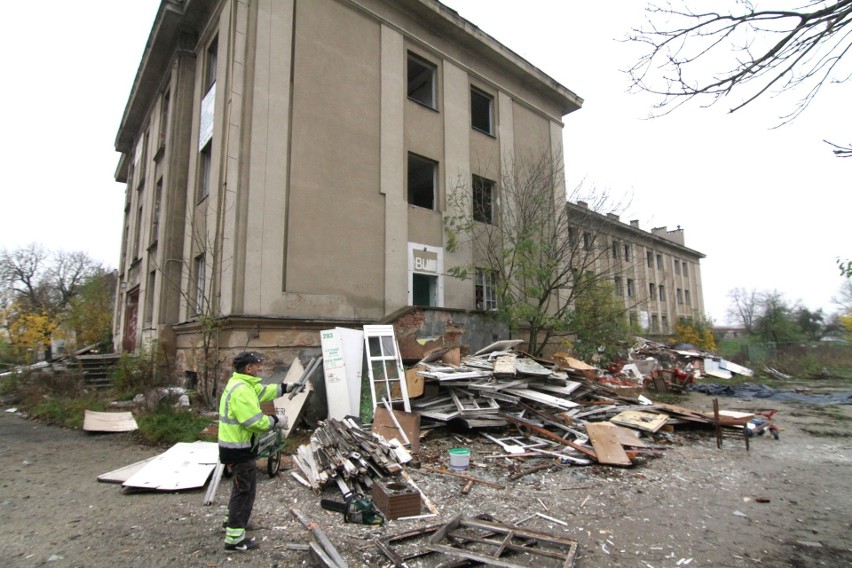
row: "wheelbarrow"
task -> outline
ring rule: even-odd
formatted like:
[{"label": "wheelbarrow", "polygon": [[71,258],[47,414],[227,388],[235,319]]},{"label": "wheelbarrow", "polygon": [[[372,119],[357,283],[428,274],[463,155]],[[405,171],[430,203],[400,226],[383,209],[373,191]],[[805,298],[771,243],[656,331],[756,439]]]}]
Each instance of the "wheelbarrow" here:
[{"label": "wheelbarrow", "polygon": [[270,477],[274,477],[279,473],[282,458],[284,442],[284,438],[280,430],[275,430],[265,434],[260,440],[258,446],[258,458],[267,457],[267,472]]}]

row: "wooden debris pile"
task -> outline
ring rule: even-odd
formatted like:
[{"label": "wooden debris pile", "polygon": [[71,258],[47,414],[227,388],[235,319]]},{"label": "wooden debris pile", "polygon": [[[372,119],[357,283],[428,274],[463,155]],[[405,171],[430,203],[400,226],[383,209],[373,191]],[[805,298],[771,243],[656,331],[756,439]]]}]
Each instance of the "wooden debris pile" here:
[{"label": "wooden debris pile", "polygon": [[374,478],[380,479],[400,473],[404,464],[411,460],[411,455],[397,440],[387,441],[383,437],[366,432],[351,418],[340,420],[331,418],[320,423],[311,436],[310,442],[299,447],[292,459],[303,475],[291,472],[292,476],[305,486],[317,491],[332,482],[336,482],[343,492],[354,491],[363,493],[372,486]]}]

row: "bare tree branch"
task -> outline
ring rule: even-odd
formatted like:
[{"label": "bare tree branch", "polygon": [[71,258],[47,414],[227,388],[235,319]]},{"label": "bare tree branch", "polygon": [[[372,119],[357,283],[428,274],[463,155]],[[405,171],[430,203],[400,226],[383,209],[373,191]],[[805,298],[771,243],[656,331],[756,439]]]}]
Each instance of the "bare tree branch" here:
[{"label": "bare tree branch", "polygon": [[731,104],[729,112],[735,112],[763,96],[801,89],[805,92],[788,114],[780,117],[782,125],[792,121],[807,108],[826,84],[845,83],[852,75],[847,67],[842,67],[852,46],[852,0],[809,0],[804,7],[793,10],[759,10],[750,0],[738,0],[731,14],[692,11],[688,8],[676,9],[670,5],[648,7],[647,28],[633,29],[627,40],[648,46],[648,51],[628,70],[634,89],[648,92],[663,97],[654,107],[657,116],[667,114],[696,97],[710,98],[709,106],[735,93],[741,94]]}]

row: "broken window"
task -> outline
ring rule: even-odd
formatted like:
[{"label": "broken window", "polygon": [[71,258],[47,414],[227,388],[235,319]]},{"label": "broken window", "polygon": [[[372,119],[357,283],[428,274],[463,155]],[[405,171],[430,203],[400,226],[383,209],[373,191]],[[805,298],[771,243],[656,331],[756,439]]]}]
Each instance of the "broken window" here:
[{"label": "broken window", "polygon": [[475,295],[476,309],[484,311],[497,310],[496,291],[496,277],[490,270],[476,268]]},{"label": "broken window", "polygon": [[412,273],[412,290],[413,304],[417,306],[437,306],[437,286],[438,280],[437,276],[417,273]]},{"label": "broken window", "polygon": [[195,257],[193,265],[195,279],[194,300],[196,314],[201,314],[203,309],[205,289],[205,277],[206,267],[205,256],[203,253]]},{"label": "broken window", "polygon": [[568,241],[570,246],[573,247],[577,244],[577,232],[575,228],[569,226],[568,231]]},{"label": "broken window", "polygon": [[153,315],[154,295],[154,291],[156,276],[156,270],[154,270],[149,272],[145,293],[145,312],[144,321],[149,324],[152,323]]},{"label": "broken window", "polygon": [[471,126],[475,129],[493,136],[493,97],[490,95],[472,86],[470,95],[471,101]]},{"label": "broken window", "polygon": [[152,245],[157,242],[158,238],[160,215],[162,196],[162,189],[163,181],[162,176],[157,182],[156,186],[153,206],[152,211],[151,230],[150,241]]},{"label": "broken window", "polygon": [[206,94],[215,83],[217,71],[218,45],[218,39],[214,39],[211,43],[207,50],[204,75],[204,87],[203,92]]},{"label": "broken window", "polygon": [[687,264],[684,260],[682,267],[683,274],[684,278],[688,278],[688,275]]},{"label": "broken window", "polygon": [[676,301],[679,305],[683,304],[682,294],[682,290],[678,287],[676,290]]},{"label": "broken window", "polygon": [[583,232],[583,247],[585,251],[591,250],[592,246],[593,240],[591,233],[587,232]]},{"label": "broken window", "polygon": [[617,241],[613,241],[612,244],[612,258],[617,260],[618,258],[619,245]]},{"label": "broken window", "polygon": [[204,146],[199,155],[198,192],[197,201],[201,201],[209,195],[212,157],[212,139]]},{"label": "broken window", "polygon": [[628,278],[627,281],[627,296],[631,299],[634,295],[634,283],[633,279]]},{"label": "broken window", "polygon": [[652,251],[647,251],[646,255],[647,259],[647,265],[649,268],[653,268],[654,254]]},{"label": "broken window", "polygon": [[615,294],[620,297],[623,297],[623,289],[622,278],[617,276],[614,279],[615,290]]},{"label": "broken window", "polygon": [[664,269],[663,261],[663,257],[661,254],[657,254],[659,255],[656,255],[657,269],[662,270]]},{"label": "broken window", "polygon": [[435,196],[437,163],[409,152],[408,159],[408,203],[415,206],[430,209],[435,209]]},{"label": "broken window", "polygon": [[658,285],[659,296],[659,300],[661,301],[665,301],[665,288],[663,284]]},{"label": "broken window", "polygon": [[430,108],[436,109],[436,66],[433,64],[409,52],[407,60],[407,86],[408,98]]},{"label": "broken window", "polygon": [[690,292],[688,289],[684,291],[685,295],[685,300],[686,304],[691,306],[690,293]]},{"label": "broken window", "polygon": [[655,292],[656,292],[654,283],[649,283],[649,299],[652,300],[655,298]]},{"label": "broken window", "polygon": [[629,244],[625,244],[624,247],[624,260],[628,262],[632,262],[632,252],[631,247]]},{"label": "broken window", "polygon": [[493,191],[494,183],[478,176],[473,176],[473,217],[475,221],[493,224]]},{"label": "broken window", "polygon": [[676,274],[680,274],[680,262],[676,259],[673,261],[674,265],[674,273]]}]

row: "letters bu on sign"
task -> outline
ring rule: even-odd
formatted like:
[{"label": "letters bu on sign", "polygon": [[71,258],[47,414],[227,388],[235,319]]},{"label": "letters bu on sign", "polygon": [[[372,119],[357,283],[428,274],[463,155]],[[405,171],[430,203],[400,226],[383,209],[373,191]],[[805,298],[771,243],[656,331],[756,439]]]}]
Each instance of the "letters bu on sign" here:
[{"label": "letters bu on sign", "polygon": [[436,252],[417,250],[413,250],[413,269],[416,271],[423,272],[438,273],[438,256]]}]

